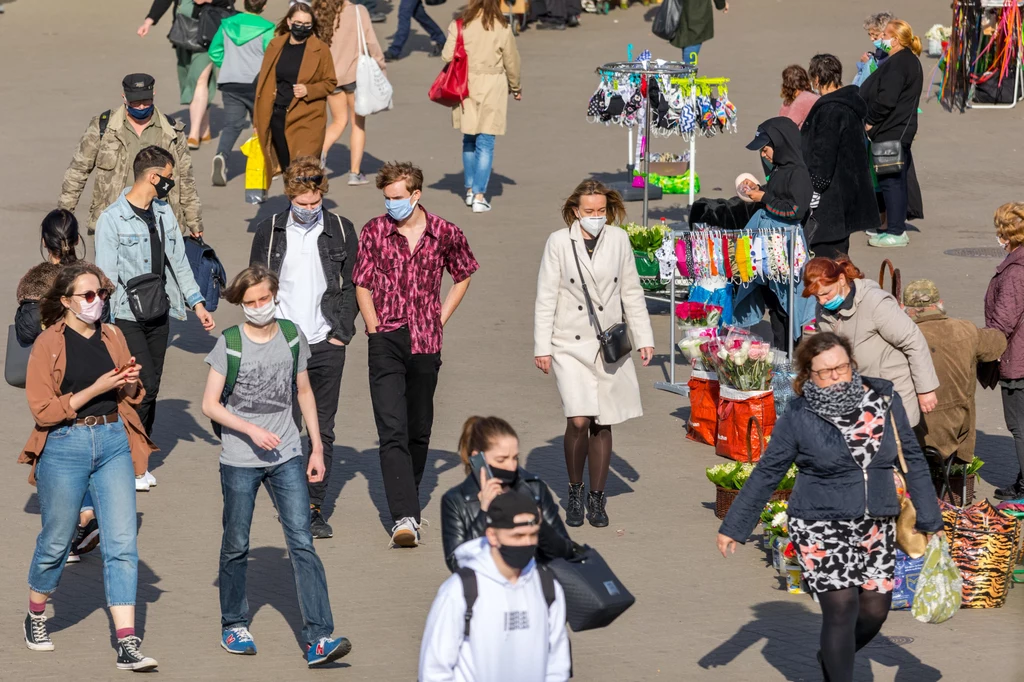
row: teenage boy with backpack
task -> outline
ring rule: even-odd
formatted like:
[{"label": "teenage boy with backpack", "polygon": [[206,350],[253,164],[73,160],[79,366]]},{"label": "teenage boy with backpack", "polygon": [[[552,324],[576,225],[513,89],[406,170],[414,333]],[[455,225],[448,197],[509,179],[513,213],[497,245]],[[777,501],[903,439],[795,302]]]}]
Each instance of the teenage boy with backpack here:
[{"label": "teenage boy with backpack", "polygon": [[[305,337],[292,321],[276,319],[278,279],[266,266],[254,265],[239,273],[225,292],[226,301],[243,307],[246,323],[226,330],[205,360],[211,366],[203,399],[203,413],[221,427],[220,473],[224,503],[219,578],[223,648],[231,653],[253,655],[257,650],[250,632],[246,588],[249,537],[255,501],[261,484],[267,487],[283,528],[302,614],[307,663],[311,667],[327,663],[348,654],[352,645],[346,637],[332,638],[333,623],[324,568],[312,545],[307,483],[321,480],[324,471],[323,450],[319,437],[316,406],[306,367],[311,353]],[[302,446],[293,413],[293,395],[301,410],[312,444],[308,466],[303,467]]]},{"label": "teenage boy with backpack", "polygon": [[571,668],[569,640],[566,629],[566,605],[563,591],[549,570],[538,565],[534,559],[539,529],[539,511],[533,497],[511,490],[494,498],[485,514],[487,525],[485,536],[464,543],[454,552],[461,568],[440,587],[429,614],[422,641],[419,665],[419,682],[561,682],[569,679]]}]

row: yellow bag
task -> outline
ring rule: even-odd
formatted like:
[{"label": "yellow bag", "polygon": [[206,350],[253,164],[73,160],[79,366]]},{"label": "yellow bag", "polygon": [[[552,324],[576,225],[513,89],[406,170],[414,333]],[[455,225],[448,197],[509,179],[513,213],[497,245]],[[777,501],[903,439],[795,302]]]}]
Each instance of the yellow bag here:
[{"label": "yellow bag", "polygon": [[257,135],[254,133],[247,142],[241,145],[241,150],[247,157],[245,181],[246,202],[255,204],[262,203],[266,197],[266,191],[269,187],[269,182],[265,172],[265,158]]}]

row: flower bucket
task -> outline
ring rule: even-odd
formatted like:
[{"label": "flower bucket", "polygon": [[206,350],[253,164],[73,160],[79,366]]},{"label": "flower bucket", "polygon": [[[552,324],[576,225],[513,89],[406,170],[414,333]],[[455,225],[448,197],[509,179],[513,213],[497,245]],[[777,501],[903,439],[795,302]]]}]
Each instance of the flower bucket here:
[{"label": "flower bucket", "polygon": [[642,288],[646,291],[660,291],[664,289],[666,285],[661,279],[660,272],[660,265],[658,261],[645,252],[633,250],[636,266]]},{"label": "flower bucket", "polygon": [[805,594],[802,578],[802,569],[799,564],[787,563],[783,565],[783,572],[786,578],[786,589],[789,594]]},{"label": "flower bucket", "polygon": [[[720,486],[716,486],[715,516],[719,519],[724,519],[728,511],[739,492],[738,490],[724,488]],[[769,501],[789,500],[792,490],[777,490],[770,496]]]},{"label": "flower bucket", "polygon": [[927,45],[927,53],[929,57],[937,58],[942,56],[943,52],[942,45],[942,41],[934,38],[929,38]]},{"label": "flower bucket", "polygon": [[[716,454],[738,461],[757,462],[765,448],[767,438],[772,432],[776,419],[772,390],[745,392],[721,386],[717,415],[717,429]],[[751,442],[750,421],[755,419],[759,436],[757,442]]]}]

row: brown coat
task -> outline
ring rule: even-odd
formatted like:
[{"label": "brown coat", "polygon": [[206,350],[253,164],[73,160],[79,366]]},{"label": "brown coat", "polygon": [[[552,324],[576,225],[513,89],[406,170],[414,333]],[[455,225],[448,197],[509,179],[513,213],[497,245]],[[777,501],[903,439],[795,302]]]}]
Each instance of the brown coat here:
[{"label": "brown coat", "polygon": [[[496,22],[489,31],[485,29],[479,15],[476,19],[463,26],[463,39],[468,60],[469,96],[461,105],[452,108],[453,127],[466,134],[473,135],[479,134],[504,135],[506,131],[506,122],[509,93],[521,91],[520,74],[520,58],[510,24],[503,26]],[[441,56],[446,63],[453,59],[458,33],[457,22],[452,21],[448,29],[448,38]]]},{"label": "brown coat", "polygon": [[927,342],[940,384],[936,392],[938,404],[931,413],[924,414],[916,430],[922,446],[935,447],[944,458],[956,452],[958,459],[968,462],[973,460],[976,440],[976,368],[978,362],[997,360],[1006,348],[1006,339],[1001,331],[993,329],[978,329],[975,324],[965,320],[948,318],[945,313],[935,308],[918,313],[916,309],[907,308],[908,312],[917,323]]},{"label": "brown coat", "polygon": [[[320,157],[325,137],[327,122],[327,106],[326,99],[337,87],[334,63],[329,47],[314,36],[308,38],[298,76],[298,84],[307,85],[307,95],[300,99],[293,98],[285,118],[285,132],[291,159],[309,155]],[[270,124],[277,88],[276,67],[284,45],[290,36],[286,34],[274,38],[267,46],[257,82],[254,120],[259,141],[266,160],[265,167],[268,179],[283,171],[278,164],[276,153],[270,139]]]},{"label": "brown coat", "polygon": [[[49,431],[76,418],[77,413],[70,406],[71,394],[62,394],[60,388],[66,369],[64,329],[66,325],[63,320],[41,332],[35,342],[28,362],[26,380],[26,397],[36,424],[17,462],[31,464],[29,483],[35,484],[35,470],[38,459],[43,453]],[[122,388],[117,393],[118,413],[126,430],[136,476],[147,471],[149,454],[158,449],[147,436],[135,409],[146,393],[140,384],[135,395],[130,398]],[[121,367],[129,362],[131,355],[122,332],[113,325],[101,324],[101,337],[115,365]]]}]

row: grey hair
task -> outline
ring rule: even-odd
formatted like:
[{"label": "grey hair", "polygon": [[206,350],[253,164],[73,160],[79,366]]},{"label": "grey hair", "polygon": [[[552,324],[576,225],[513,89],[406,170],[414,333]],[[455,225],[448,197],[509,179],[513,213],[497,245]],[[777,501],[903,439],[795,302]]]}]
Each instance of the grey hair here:
[{"label": "grey hair", "polygon": [[896,18],[892,13],[887,11],[885,12],[881,12],[871,15],[864,21],[863,26],[864,30],[867,31],[872,29],[883,30],[889,22]]}]

